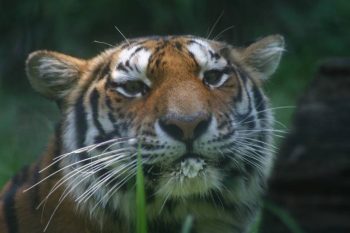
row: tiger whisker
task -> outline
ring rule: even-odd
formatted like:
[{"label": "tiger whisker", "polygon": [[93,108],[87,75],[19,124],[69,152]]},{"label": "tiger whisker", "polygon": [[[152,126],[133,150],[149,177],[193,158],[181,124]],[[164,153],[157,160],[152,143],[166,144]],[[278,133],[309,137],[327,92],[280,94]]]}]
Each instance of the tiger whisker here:
[{"label": "tiger whisker", "polygon": [[[274,123],[276,123],[281,126],[282,126],[283,129],[288,130],[288,127],[282,123],[276,120],[277,119],[272,119],[273,124]],[[252,122],[256,122],[255,118],[254,120],[253,120],[242,122],[239,124],[242,126],[246,125]],[[232,120],[229,122],[233,123],[234,121]]]},{"label": "tiger whisker", "polygon": [[[111,183],[116,179],[120,177],[126,171],[122,172],[119,170],[117,171],[110,171],[104,178],[100,180],[95,184],[87,190],[81,195],[77,198],[76,197],[75,202],[79,203],[79,204],[87,202],[95,193],[96,191],[104,185],[107,186]],[[117,173],[120,172],[120,174]],[[113,178],[113,179],[110,178],[114,177]]]},{"label": "tiger whisker", "polygon": [[216,35],[213,39],[214,40],[218,40],[221,35],[227,31],[235,27],[236,26],[232,25],[228,27],[223,30]]},{"label": "tiger whisker", "polygon": [[[80,169],[75,169],[71,171],[66,174],[59,180],[56,183],[51,189],[49,193],[47,195],[38,206],[37,209],[40,208],[40,207],[52,194],[54,192],[61,186],[70,179],[80,173],[82,173],[86,170],[90,169],[92,167],[96,168],[96,165],[100,163],[105,160],[109,160],[111,156],[107,158],[105,157],[100,159],[89,163],[80,167],[78,168]],[[122,159],[119,157],[115,159]],[[104,169],[102,168],[97,171]],[[96,170],[94,173],[97,172]]]},{"label": "tiger whisker", "polygon": [[[101,200],[96,203],[92,209],[93,212],[97,207],[97,206],[103,202],[107,203],[108,201],[119,189],[121,187],[133,177],[135,176],[135,173],[131,173],[128,175],[112,187],[101,199]],[[137,165],[138,164],[134,164],[132,167],[131,165],[129,169],[136,169]]]},{"label": "tiger whisker", "polygon": [[[100,143],[96,145],[93,145],[95,146],[87,151],[89,152],[97,148],[106,144],[112,143],[112,144],[108,146],[108,147],[104,149],[104,151],[107,150],[113,146],[115,146],[115,145],[127,142],[130,144],[130,142],[135,138],[128,137],[124,137],[126,138],[116,138],[116,140],[110,140]],[[121,140],[122,139],[124,140]]]},{"label": "tiger whisker", "polygon": [[90,145],[80,148],[77,149],[67,153],[63,154],[59,156],[57,156],[52,160],[60,159],[60,158],[70,154],[78,154],[86,151],[90,149],[90,148],[94,148],[102,146],[109,143],[115,142],[119,142],[121,143],[129,141],[129,140],[133,138],[127,137],[123,137],[125,138],[115,138],[95,144]]},{"label": "tiger whisker", "polygon": [[[92,156],[88,158],[79,160],[77,162],[71,163],[50,174],[33,185],[23,191],[24,192],[26,192],[40,184],[56,174],[67,168],[71,167],[80,163],[99,157],[106,155],[107,154],[101,155],[103,154],[97,154],[99,155]],[[110,158],[109,156],[108,158]]]},{"label": "tiger whisker", "polygon": [[270,128],[272,129],[252,129],[254,130],[246,129],[237,129],[237,132],[272,132],[283,133],[287,133],[287,131],[283,130],[274,129]]},{"label": "tiger whisker", "polygon": [[95,40],[92,42],[100,44],[107,45],[110,47],[112,47],[114,46],[106,42]]},{"label": "tiger whisker", "polygon": [[[242,140],[237,140],[236,143],[237,147],[238,147],[246,149],[254,149],[256,151],[257,149],[262,150],[265,152],[275,153],[275,150],[271,148],[269,148],[259,145]],[[259,158],[261,155],[258,154]]]},{"label": "tiger whisker", "polygon": [[[165,197],[164,201],[163,202],[159,211],[159,215],[160,214],[165,206],[165,205],[167,201],[170,197],[171,193],[170,189]],[[166,184],[166,185],[163,186],[166,187],[169,183],[173,181],[174,177],[171,177]],[[179,184],[182,185],[182,182]]]},{"label": "tiger whisker", "polygon": [[264,142],[264,141],[252,138],[244,137],[242,137],[238,136],[240,137],[235,137],[235,139],[237,139],[248,140],[253,142],[260,143],[269,147],[273,148],[275,150],[279,149],[277,147],[270,143]]},{"label": "tiger whisker", "polygon": [[[103,203],[108,203],[108,202],[119,189],[134,176],[133,174],[129,174],[122,180],[116,184],[102,197],[100,201],[99,201],[91,208],[90,213],[94,212],[99,205]],[[136,168],[136,164],[134,168],[135,170]]]},{"label": "tiger whisker", "polygon": [[269,152],[273,154],[273,153],[277,152],[273,149],[269,148],[254,144],[244,141],[237,141],[236,143],[237,145],[245,148],[248,147],[252,149],[257,149],[261,150],[265,152]]},{"label": "tiger whisker", "polygon": [[116,25],[114,26],[115,28],[122,36],[128,44],[130,46],[131,45],[129,41],[125,36],[119,29]]},{"label": "tiger whisker", "polygon": [[[96,144],[91,145],[81,148],[78,149],[71,152],[66,153],[56,157],[53,159],[54,161],[39,171],[39,173],[41,173],[57,163],[70,155],[75,154],[79,154],[87,151],[90,152],[95,149],[106,144],[113,142],[118,141],[118,145],[120,143],[126,142],[124,141],[120,141],[119,142],[120,138],[116,139],[113,139],[103,142]],[[129,137],[126,141],[130,140],[130,138]]]},{"label": "tiger whisker", "polygon": [[[263,166],[257,162],[262,162],[260,160],[253,156],[253,157],[249,155],[245,152],[241,151],[240,149],[234,148],[230,148],[229,151],[230,149],[233,153],[237,153],[242,156],[239,157],[239,158],[250,164],[254,167],[257,168],[259,174],[262,174]],[[250,160],[245,157],[248,157],[254,159],[256,162]]]},{"label": "tiger whisker", "polygon": [[[269,111],[284,109],[289,109],[296,108],[296,106],[281,106],[277,107],[267,108],[266,109],[254,112],[256,113],[254,114],[257,114]],[[246,117],[237,123],[238,125],[245,121],[250,115],[249,113]]]},{"label": "tiger whisker", "polygon": [[106,183],[109,179],[117,174],[119,175],[117,177],[113,177],[116,179],[126,172],[128,172],[127,168],[135,163],[135,161],[133,161],[116,170],[111,172],[105,177],[101,180],[95,184],[83,193],[82,195],[75,199],[75,201],[80,203],[83,202],[84,202],[89,199],[98,188],[105,184],[108,185],[110,183],[114,181],[112,180],[110,181],[106,184]]},{"label": "tiger whisker", "polygon": [[[240,165],[238,161],[234,158],[231,159],[234,164],[235,167],[240,169]],[[218,149],[219,153],[221,153],[221,155],[225,156],[225,152],[220,149]]]},{"label": "tiger whisker", "polygon": [[111,155],[115,157],[116,156],[126,156],[125,152],[129,152],[131,153],[134,149],[133,147],[129,147],[127,148],[123,148],[110,151],[99,154],[98,153],[98,157],[104,157],[109,156]]},{"label": "tiger whisker", "polygon": [[261,155],[256,151],[256,149],[250,147],[250,145],[243,145],[242,143],[241,147],[244,147],[245,151],[242,155],[246,156],[253,159],[260,164],[264,164],[265,161]]},{"label": "tiger whisker", "polygon": [[[284,138],[285,136],[286,135],[281,135],[275,132],[270,131],[258,130],[252,130],[254,131],[248,130],[236,130],[237,133],[242,133],[239,135],[244,136],[252,136],[250,137],[254,136],[258,136],[259,131],[261,133],[267,132],[270,133],[271,136],[280,138]],[[287,134],[287,132],[283,133],[286,134]]]},{"label": "tiger whisker", "polygon": [[[59,207],[66,198],[75,188],[76,187],[86,179],[90,177],[86,176],[81,179],[80,178],[78,175],[74,180],[79,179],[79,182],[77,183],[72,187],[66,188],[62,194],[59,200],[59,202],[53,211],[51,215],[45,228],[44,227],[44,232],[46,231],[48,227]],[[105,168],[104,165],[101,169]]]},{"label": "tiger whisker", "polygon": [[208,34],[206,38],[209,39],[216,26],[222,17],[224,13],[224,11],[222,11],[219,16],[216,20],[213,25],[210,29]]}]

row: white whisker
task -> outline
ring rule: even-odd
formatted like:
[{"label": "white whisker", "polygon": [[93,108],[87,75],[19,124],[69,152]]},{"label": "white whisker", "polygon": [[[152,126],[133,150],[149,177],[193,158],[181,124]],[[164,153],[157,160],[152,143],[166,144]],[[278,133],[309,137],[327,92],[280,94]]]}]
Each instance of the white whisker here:
[{"label": "white whisker", "polygon": [[112,47],[114,46],[106,42],[94,40],[93,42],[96,43],[106,45],[110,47]]},{"label": "white whisker", "polygon": [[223,30],[216,35],[213,40],[218,40],[221,35],[227,31],[235,27],[236,26],[232,25],[228,27]]},{"label": "white whisker", "polygon": [[206,38],[209,39],[216,26],[222,17],[224,13],[224,11],[222,11],[218,18],[216,20],[213,25],[210,29],[208,34]]},{"label": "white whisker", "polygon": [[90,145],[67,153],[57,156],[54,158],[53,159],[54,162],[50,163],[50,164],[39,171],[39,173],[41,173],[57,163],[68,156],[74,154],[79,154],[87,151],[90,152],[95,149],[102,146],[112,142],[117,144],[126,142],[130,140],[130,138],[115,138],[117,139],[113,139],[96,144]]},{"label": "white whisker", "polygon": [[[108,181],[111,177],[115,176],[114,179],[116,179],[120,177],[123,174],[129,171],[126,169],[135,163],[135,161],[133,161],[129,163],[122,166],[116,170],[111,170],[110,174],[105,177],[88,189],[80,196],[78,198],[77,197],[75,201],[81,203],[81,202],[85,202],[92,196],[94,192],[105,184],[107,185],[112,182],[114,181],[112,180]],[[119,174],[118,175],[118,176],[115,175]],[[112,164],[114,163],[113,161]]]},{"label": "white whisker", "polygon": [[[77,174],[82,173],[86,175],[87,174],[92,174],[102,169],[98,168],[98,170],[95,169],[97,169],[96,166],[97,165],[106,160],[111,160],[109,159],[114,157],[113,155],[111,156],[102,158],[84,165],[79,167],[79,168],[74,169],[66,174],[59,180],[58,180],[47,195],[38,206],[37,208],[41,208],[40,207],[52,194],[54,192],[65,183],[69,180],[77,175]],[[91,172],[85,172],[85,170],[87,170],[91,168],[95,168],[94,172],[90,171]],[[103,167],[103,163],[99,166]],[[117,158],[115,159],[119,159],[121,158]],[[85,176],[88,177],[90,176]]]},{"label": "white whisker", "polygon": [[[58,173],[65,169],[66,169],[73,166],[89,160],[94,159],[98,157],[104,156],[108,154],[106,152],[105,154],[100,154],[93,156],[89,157],[85,159],[78,160],[77,162],[71,163],[50,174],[35,184],[24,190],[23,192],[26,192],[31,189],[35,187],[48,179]],[[118,154],[113,154],[114,153],[112,150],[111,153],[108,153],[114,155],[110,157],[114,157],[120,155]],[[121,148],[120,151],[122,151]],[[115,151],[117,151],[116,149]],[[109,156],[108,158],[110,158]]]},{"label": "white whisker", "polygon": [[122,36],[128,44],[130,46],[131,45],[129,41],[125,36],[119,29],[117,26],[114,26],[115,28]]}]

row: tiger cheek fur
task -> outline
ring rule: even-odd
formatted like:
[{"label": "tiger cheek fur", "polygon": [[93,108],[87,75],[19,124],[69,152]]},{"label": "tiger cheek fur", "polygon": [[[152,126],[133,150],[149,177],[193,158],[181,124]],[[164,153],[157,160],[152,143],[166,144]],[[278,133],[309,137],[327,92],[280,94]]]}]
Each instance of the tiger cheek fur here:
[{"label": "tiger cheek fur", "polygon": [[271,110],[261,87],[263,82],[276,70],[283,50],[284,42],[281,36],[276,35],[264,38],[245,48],[236,48],[224,43],[191,36],[146,37],[130,40],[106,51],[88,61],[49,51],[39,51],[30,55],[27,61],[27,73],[33,88],[43,95],[56,101],[62,110],[62,119],[57,128],[56,135],[46,153],[37,163],[21,172],[7,184],[0,196],[0,226],[8,233],[35,232],[77,232],[81,230],[88,232],[125,233],[134,232],[136,215],[134,182],[136,171],[137,154],[141,153],[145,181],[147,217],[150,233],[180,232],[182,223],[189,214],[194,217],[193,232],[204,233],[247,233],[259,212],[259,198],[265,187],[273,161],[272,145],[273,121]]}]

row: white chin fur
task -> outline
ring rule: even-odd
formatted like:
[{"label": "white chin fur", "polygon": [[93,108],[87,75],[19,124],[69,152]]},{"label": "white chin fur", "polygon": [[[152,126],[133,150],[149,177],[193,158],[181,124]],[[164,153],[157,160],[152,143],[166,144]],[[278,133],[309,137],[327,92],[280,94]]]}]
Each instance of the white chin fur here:
[{"label": "white chin fur", "polygon": [[205,164],[205,162],[201,159],[190,158],[183,161],[181,162],[180,171],[181,175],[182,175],[186,178],[190,178],[188,179],[194,178],[199,175],[200,172],[203,171]]},{"label": "white chin fur", "polygon": [[175,171],[165,174],[160,178],[159,183],[157,189],[157,195],[166,198],[172,197],[173,198],[180,198],[194,195],[205,196],[210,190],[214,189],[220,189],[222,181],[222,177],[220,173],[217,169],[212,167],[206,166],[204,161],[193,161],[196,159],[188,159],[180,163],[180,168]]}]

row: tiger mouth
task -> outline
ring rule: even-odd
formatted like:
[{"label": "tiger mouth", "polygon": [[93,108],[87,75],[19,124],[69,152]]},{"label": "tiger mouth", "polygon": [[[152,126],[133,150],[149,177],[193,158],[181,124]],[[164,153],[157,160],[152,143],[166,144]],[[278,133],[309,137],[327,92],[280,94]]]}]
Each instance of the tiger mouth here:
[{"label": "tiger mouth", "polygon": [[198,177],[198,175],[204,172],[209,167],[213,167],[222,169],[228,165],[229,163],[228,159],[226,158],[209,159],[203,155],[195,153],[186,153],[181,156],[175,160],[174,160],[169,164],[165,165],[157,164],[150,165],[144,164],[144,168],[146,176],[151,180],[155,181],[165,173],[174,173],[182,175],[187,178],[191,178]]},{"label": "tiger mouth", "polygon": [[200,173],[204,171],[206,167],[206,163],[204,159],[200,158],[200,156],[196,155],[188,154],[186,154],[180,158],[181,160],[179,168],[180,175],[186,178],[194,178],[198,176],[199,176]]},{"label": "tiger mouth", "polygon": [[229,163],[229,159],[227,157],[223,157],[218,155],[217,158],[214,158],[210,159],[203,155],[195,153],[185,153],[180,157],[174,161],[173,160],[173,165],[177,165],[188,160],[193,160],[199,162],[204,161],[206,165],[210,165],[216,167],[224,167],[225,165],[225,164]]},{"label": "tiger mouth", "polygon": [[174,164],[177,164],[185,161],[190,159],[195,160],[199,162],[201,160],[206,160],[201,155],[193,153],[186,153],[184,154],[180,157],[174,161]]}]

